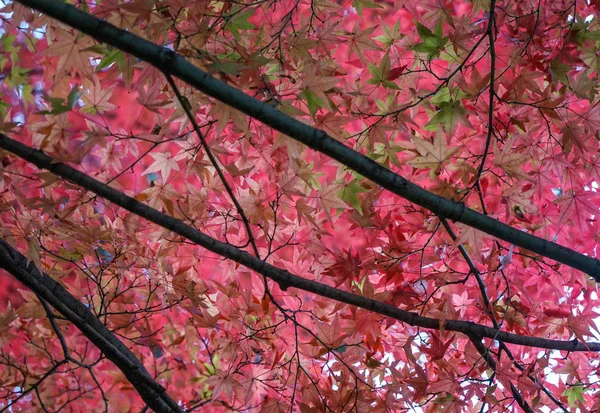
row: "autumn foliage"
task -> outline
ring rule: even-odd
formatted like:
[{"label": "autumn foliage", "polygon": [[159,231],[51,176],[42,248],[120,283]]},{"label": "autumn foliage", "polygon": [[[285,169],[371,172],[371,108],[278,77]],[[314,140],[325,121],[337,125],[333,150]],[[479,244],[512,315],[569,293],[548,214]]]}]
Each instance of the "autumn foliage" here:
[{"label": "autumn foliage", "polygon": [[[84,1],[20,0],[0,3],[0,205],[0,411],[100,411],[405,412],[600,411],[598,315],[600,184],[600,3],[553,0],[406,0],[384,1],[368,0],[120,0]],[[93,25],[77,26],[75,8],[94,17]],[[225,84],[245,93],[244,100]]]}]

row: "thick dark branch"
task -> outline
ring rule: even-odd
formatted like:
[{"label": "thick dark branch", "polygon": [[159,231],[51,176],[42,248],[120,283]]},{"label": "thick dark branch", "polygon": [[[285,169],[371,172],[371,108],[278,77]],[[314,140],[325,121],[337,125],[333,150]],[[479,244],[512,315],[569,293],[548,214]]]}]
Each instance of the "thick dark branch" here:
[{"label": "thick dark branch", "polygon": [[34,8],[102,42],[106,43],[146,61],[166,73],[177,77],[199,90],[223,102],[304,144],[313,149],[327,155],[390,191],[443,217],[460,222],[515,245],[570,266],[588,274],[600,283],[600,261],[557,244],[529,234],[468,208],[463,204],[436,195],[414,184],[332,138],[322,131],[311,127],[280,112],[276,109],[211,76],[171,50],[154,44],[142,38],[108,23],[65,3],[54,0],[16,0],[21,4]]},{"label": "thick dark branch", "polygon": [[217,254],[237,262],[278,283],[310,292],[371,311],[411,325],[437,330],[441,329],[463,333],[469,336],[481,338],[485,337],[513,344],[550,349],[572,351],[600,351],[600,343],[583,343],[576,340],[571,341],[555,340],[517,335],[470,322],[454,320],[441,321],[435,318],[425,317],[382,302],[348,292],[317,282],[303,278],[269,264],[252,255],[229,244],[214,239],[181,221],[148,206],[65,164],[57,162],[42,152],[0,134],[0,147],[32,163],[42,169],[46,169],[68,181],[92,192],[135,214],[167,229]]},{"label": "thick dark branch", "polygon": [[167,413],[182,412],[177,404],[166,392],[164,388],[154,381],[143,365],[127,347],[107,329],[105,325],[88,310],[85,306],[58,283],[48,276],[40,272],[37,267],[24,256],[0,238],[0,268],[5,270],[43,299],[70,321],[110,360],[118,367],[148,405],[155,411],[161,413]]}]

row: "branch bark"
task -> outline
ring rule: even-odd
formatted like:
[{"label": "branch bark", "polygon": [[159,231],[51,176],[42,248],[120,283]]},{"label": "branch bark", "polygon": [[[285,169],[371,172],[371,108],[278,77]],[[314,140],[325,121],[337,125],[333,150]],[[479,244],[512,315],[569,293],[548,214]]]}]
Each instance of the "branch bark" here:
[{"label": "branch bark", "polygon": [[309,126],[280,112],[276,109],[211,76],[193,65],[184,58],[171,50],[157,45],[84,12],[69,4],[52,0],[17,0],[18,2],[48,15],[94,38],[98,41],[111,45],[151,64],[163,72],[175,76],[201,91],[283,133],[315,150],[327,155],[388,190],[442,217],[465,224],[510,243],[585,272],[600,283],[600,261],[565,247],[524,232],[474,210],[467,208],[464,204],[438,196],[416,185],[330,137],[324,132]]},{"label": "branch bark", "polygon": [[0,147],[43,169],[48,170],[68,181],[92,192],[135,214],[175,233],[213,252],[247,267],[281,285],[292,287],[371,311],[410,325],[431,329],[460,332],[470,337],[489,338],[507,343],[540,348],[569,351],[600,351],[600,343],[583,343],[576,340],[570,341],[556,340],[518,335],[470,322],[455,320],[443,320],[421,316],[415,313],[399,309],[395,306],[345,291],[314,281],[300,277],[263,261],[247,252],[213,238],[179,220],[150,207],[67,165],[56,161],[41,151],[31,148],[0,133]]},{"label": "branch bark", "polygon": [[66,318],[70,321],[95,345],[101,350],[104,355],[118,367],[127,379],[135,388],[145,403],[158,413],[178,413],[182,411],[176,402],[169,396],[164,388],[153,379],[140,361],[115,335],[77,299],[58,283],[46,274],[41,273],[39,269],[23,255],[0,238],[0,268],[5,270],[30,289],[42,299],[51,305]]}]

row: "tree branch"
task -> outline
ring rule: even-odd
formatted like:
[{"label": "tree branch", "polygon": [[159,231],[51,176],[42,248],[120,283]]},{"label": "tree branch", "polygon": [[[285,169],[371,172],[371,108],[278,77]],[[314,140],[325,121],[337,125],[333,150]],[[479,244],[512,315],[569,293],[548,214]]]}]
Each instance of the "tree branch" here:
[{"label": "tree branch", "polygon": [[159,413],[173,413],[182,411],[177,404],[166,392],[164,388],[154,381],[143,365],[127,347],[107,329],[105,325],[96,317],[77,299],[58,283],[46,274],[41,273],[39,269],[23,255],[0,238],[0,268],[4,269],[31,290],[42,299],[50,304],[66,318],[70,321],[111,361],[117,366],[147,404],[155,411]]},{"label": "tree branch", "polygon": [[[250,254],[231,245],[213,238],[179,220],[148,206],[65,164],[56,161],[42,152],[14,140],[0,133],[0,147],[18,156],[42,169],[46,169],[68,181],[92,192],[133,213],[167,229],[215,253],[239,263],[276,282],[371,311],[410,325],[431,329],[453,331],[480,338],[485,337],[511,344],[566,351],[600,351],[600,343],[583,343],[576,340],[566,341],[524,336],[506,332],[475,323],[456,320],[443,320],[421,316],[415,313],[399,309],[392,305],[348,292],[314,281],[303,278],[269,264]],[[45,299],[53,304],[48,298],[40,294]]]},{"label": "tree branch", "polygon": [[[478,338],[474,337],[470,337],[471,342],[475,347],[479,353],[484,359],[489,366],[494,370],[496,369],[496,362],[493,358],[484,344]],[[515,400],[524,412],[529,413],[533,413],[533,411],[518,389],[511,381],[510,383],[510,389],[513,396]]]},{"label": "tree branch", "polygon": [[71,5],[53,0],[16,0],[21,4],[34,8],[100,41],[113,46],[151,64],[165,73],[175,76],[201,91],[285,134],[315,150],[327,155],[390,191],[442,217],[457,221],[515,245],[570,266],[588,274],[600,283],[600,261],[549,241],[532,235],[468,208],[464,204],[450,200],[434,194],[418,186],[332,138],[322,131],[309,126],[280,112],[276,109],[211,76],[189,62],[185,58],[171,50],[157,45],[84,12]]}]

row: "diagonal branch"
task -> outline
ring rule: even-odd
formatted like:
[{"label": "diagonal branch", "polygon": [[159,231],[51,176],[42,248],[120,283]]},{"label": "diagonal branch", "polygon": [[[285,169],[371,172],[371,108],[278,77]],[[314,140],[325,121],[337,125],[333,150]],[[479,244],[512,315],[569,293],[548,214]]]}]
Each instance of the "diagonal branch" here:
[{"label": "diagonal branch", "polygon": [[154,381],[143,365],[127,347],[107,329],[105,325],[96,317],[78,300],[63,287],[47,275],[40,272],[38,268],[23,255],[0,238],[0,268],[5,270],[30,289],[43,300],[51,305],[66,318],[70,321],[111,361],[117,366],[147,404],[155,411],[161,413],[176,413],[182,411],[175,401],[169,396],[161,385]]},{"label": "diagonal branch", "polygon": [[249,220],[239,201],[235,195],[231,186],[228,182],[226,177],[219,165],[218,161],[214,155],[206,139],[186,102],[186,98],[181,93],[172,78],[169,74],[165,74],[168,83],[175,94],[178,101],[182,107],[192,127],[199,139],[201,144],[207,155],[226,191],[239,214],[247,233],[249,243],[251,244],[254,254],[260,259],[260,255],[258,249],[250,224]]},{"label": "diagonal branch", "polygon": [[[506,332],[471,322],[455,320],[443,320],[419,315],[379,301],[341,290],[337,288],[301,277],[267,263],[252,255],[231,245],[213,238],[181,221],[148,206],[65,164],[56,161],[42,152],[14,140],[0,133],[0,147],[18,156],[42,169],[46,169],[68,181],[92,192],[135,214],[167,229],[215,253],[239,263],[276,282],[280,285],[292,287],[371,311],[410,325],[431,329],[453,331],[480,338],[485,337],[511,344],[566,351],[600,351],[600,342],[583,343],[576,340],[568,341],[525,336]],[[41,296],[50,302],[47,297]]]},{"label": "diagonal branch", "polygon": [[[493,358],[484,344],[478,338],[474,337],[470,337],[471,342],[475,347],[479,353],[484,359],[489,366],[495,371],[496,367],[496,362]],[[522,395],[515,385],[511,381],[510,386],[511,392],[515,400],[524,412],[529,413],[533,413],[532,409],[527,402],[523,399]]]},{"label": "diagonal branch", "polygon": [[600,260],[584,255],[573,250],[524,232],[469,208],[462,203],[453,201],[434,194],[416,185],[334,139],[322,131],[309,126],[280,112],[276,109],[211,76],[189,62],[182,56],[169,49],[159,46],[129,32],[118,28],[71,5],[53,0],[16,0],[20,3],[44,13],[100,41],[111,45],[151,64],[163,72],[175,76],[201,91],[285,134],[315,150],[327,155],[386,189],[442,217],[460,222],[515,245],[570,266],[588,274],[600,283]]},{"label": "diagonal branch", "polygon": [[[463,245],[459,243],[458,249],[469,267],[470,273],[474,275],[480,291],[486,313],[492,322],[492,325],[500,331],[501,325],[495,317],[482,275],[472,260],[469,254]],[[528,377],[532,381],[564,412],[568,412],[562,403],[549,391],[547,387],[533,376],[529,374]],[[514,366],[522,372],[526,369],[517,361],[508,347],[504,342],[498,341],[500,349],[505,352],[512,361]],[[457,236],[446,219],[441,219],[442,224],[453,241],[457,241]],[[495,362],[489,353],[485,356],[481,351],[478,344],[472,339],[473,343],[490,367],[495,370],[495,365],[490,364],[489,360]],[[474,340],[478,340],[476,337]]]}]

